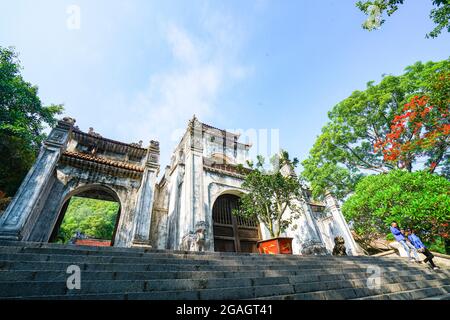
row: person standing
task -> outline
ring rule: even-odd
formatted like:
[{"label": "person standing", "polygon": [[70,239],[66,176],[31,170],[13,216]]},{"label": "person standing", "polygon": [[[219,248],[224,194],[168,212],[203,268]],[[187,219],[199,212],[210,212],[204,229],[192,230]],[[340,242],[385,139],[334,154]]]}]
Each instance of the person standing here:
[{"label": "person standing", "polygon": [[407,236],[412,245],[417,249],[417,251],[425,255],[426,257],[424,261],[424,263],[425,263],[429,262],[434,271],[440,269],[434,264],[433,260],[434,256],[422,242],[419,237],[415,234],[414,230],[408,230],[408,232]]},{"label": "person standing", "polygon": [[[393,221],[391,224],[390,230],[396,240],[396,241],[400,243],[407,253],[408,257],[411,261],[415,261],[419,263],[419,259],[416,248],[408,241],[407,240],[399,228],[397,222]],[[414,257],[414,259],[411,256],[411,251],[413,251]]]}]

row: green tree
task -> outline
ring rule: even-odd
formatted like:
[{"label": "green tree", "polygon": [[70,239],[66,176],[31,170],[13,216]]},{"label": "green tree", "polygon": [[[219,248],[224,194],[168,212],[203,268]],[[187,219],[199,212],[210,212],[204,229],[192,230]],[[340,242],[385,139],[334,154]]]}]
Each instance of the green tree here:
[{"label": "green tree", "polygon": [[389,226],[392,221],[397,221],[402,228],[413,228],[425,241],[434,241],[438,238],[448,239],[450,215],[450,181],[444,178],[426,171],[409,172],[405,170],[394,170],[385,174],[372,175],[365,177],[357,184],[355,192],[342,206],[343,213],[347,220],[352,222],[354,231],[362,238],[368,241],[387,235],[389,231]]},{"label": "green tree", "polygon": [[[450,59],[439,62],[417,63],[406,68],[404,74],[399,76],[388,75],[384,76],[380,83],[368,82],[366,90],[353,92],[351,96],[340,102],[328,113],[329,121],[322,129],[322,133],[315,142],[307,159],[302,162],[303,168],[302,177],[310,183],[314,197],[319,198],[329,191],[335,194],[338,198],[343,199],[354,190],[355,184],[367,173],[384,173],[397,168],[402,168],[404,164],[385,160],[382,150],[373,147],[380,141],[384,139],[390,132],[392,123],[395,117],[403,112],[404,107],[414,95],[426,95],[432,98],[445,93],[445,87],[442,91],[430,90],[432,81],[439,73],[450,71]],[[418,151],[410,155],[410,160],[407,170],[420,169],[419,160],[436,157],[432,150],[425,154]],[[450,165],[448,161],[440,161],[436,172],[447,172]]]},{"label": "green tree", "polygon": [[[398,10],[399,6],[403,4],[405,0],[373,0],[367,1],[357,1],[356,6],[369,17],[367,19],[363,24],[363,28],[371,31],[379,28],[385,21],[382,17],[385,12],[389,17]],[[447,29],[447,32],[450,32],[450,2],[447,0],[432,0],[433,8],[430,13],[430,18],[436,25],[434,29],[425,36],[428,38],[436,38],[443,30]]]},{"label": "green tree", "polygon": [[62,223],[57,237],[59,242],[67,243],[77,231],[79,231],[92,238],[98,239],[111,240],[112,238],[116,222],[117,215],[119,210],[119,204],[116,202],[77,197],[70,198],[71,199]]},{"label": "green tree", "polygon": [[[248,218],[258,218],[268,229],[272,238],[279,237],[281,233],[289,227],[294,219],[301,213],[301,207],[298,203],[301,190],[299,182],[295,175],[291,174],[298,163],[297,159],[290,160],[287,152],[283,151],[280,155],[271,159],[272,166],[271,170],[264,169],[265,161],[262,156],[258,156],[256,164],[248,162],[251,170],[242,170],[245,174],[245,178],[242,187],[249,192],[241,196],[240,210],[233,213]],[[279,169],[282,168],[290,170],[287,174]],[[291,214],[285,214],[289,207]]]},{"label": "green tree", "polygon": [[0,169],[0,190],[11,196],[15,193],[34,160],[40,145],[45,137],[44,130],[45,126],[53,126],[56,122],[55,116],[63,111],[62,105],[43,106],[38,96],[38,88],[25,81],[20,74],[21,68],[16,52],[11,48],[0,47]]}]

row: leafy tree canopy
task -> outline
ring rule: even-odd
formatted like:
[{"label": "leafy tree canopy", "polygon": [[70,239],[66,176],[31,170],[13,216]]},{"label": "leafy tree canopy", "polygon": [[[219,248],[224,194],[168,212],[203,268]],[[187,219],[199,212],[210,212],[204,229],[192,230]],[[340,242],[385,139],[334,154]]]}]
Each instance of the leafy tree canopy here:
[{"label": "leafy tree canopy", "polygon": [[[435,86],[435,79],[450,72],[450,59],[439,62],[417,63],[406,68],[404,74],[399,76],[388,75],[384,76],[380,83],[368,82],[366,90],[353,92],[349,97],[339,103],[328,113],[329,121],[322,129],[322,133],[316,140],[307,159],[302,162],[303,168],[302,177],[310,183],[314,197],[319,198],[329,191],[335,194],[338,198],[342,199],[353,191],[357,182],[367,173],[384,173],[391,170],[405,167],[404,162],[386,159],[382,148],[374,148],[391,133],[393,122],[395,118],[403,113],[405,107],[416,95],[429,97],[430,101],[448,101],[449,94],[447,85]],[[442,147],[426,150],[410,149],[410,162],[408,166],[408,170],[421,169],[421,162],[438,157],[438,151],[442,161],[436,162],[436,171],[443,174],[448,171],[450,164],[448,160],[448,142],[442,154]],[[440,115],[444,122],[448,120],[448,113]],[[431,118],[434,122],[437,117]]]},{"label": "leafy tree canopy", "polygon": [[25,81],[20,74],[21,68],[17,55],[13,48],[0,47],[0,169],[0,190],[11,196],[15,193],[25,175],[32,164],[41,143],[45,137],[43,130],[47,126],[53,126],[56,122],[55,116],[61,113],[63,109],[62,105],[55,105],[43,106],[41,101],[38,96],[38,88]]},{"label": "leafy tree canopy", "polygon": [[77,197],[70,198],[71,199],[62,223],[57,237],[59,242],[67,243],[72,237],[78,231],[92,238],[98,239],[111,240],[113,235],[119,208],[119,204],[116,202]]},{"label": "leafy tree canopy", "polygon": [[[382,17],[385,12],[389,17],[398,10],[399,6],[406,2],[403,0],[369,0],[364,1],[357,1],[356,6],[369,17],[367,19],[363,24],[363,28],[371,31],[379,28],[385,21]],[[447,29],[447,32],[450,32],[450,2],[447,0],[432,0],[433,8],[430,13],[430,18],[436,25],[434,29],[425,36],[428,38],[436,38],[443,30]]]},{"label": "leafy tree canopy", "polygon": [[[301,190],[299,182],[294,173],[294,168],[298,163],[297,159],[290,160],[288,152],[284,151],[281,154],[271,159],[272,167],[270,170],[265,170],[265,160],[262,156],[258,156],[256,164],[249,162],[250,170],[245,170],[245,180],[241,186],[249,192],[241,197],[240,209],[235,214],[248,218],[258,218],[267,228],[273,238],[277,237],[290,226],[292,222],[301,212],[301,207],[298,202]],[[290,214],[286,211],[290,208]]]},{"label": "leafy tree canopy", "polygon": [[347,221],[351,221],[356,233],[366,239],[372,240],[389,234],[389,226],[392,221],[396,221],[403,228],[413,228],[426,241],[434,240],[436,236],[448,239],[450,215],[450,181],[440,176],[424,171],[409,172],[405,170],[394,170],[385,174],[372,175],[365,177],[357,184],[355,192],[343,205],[342,209]]}]

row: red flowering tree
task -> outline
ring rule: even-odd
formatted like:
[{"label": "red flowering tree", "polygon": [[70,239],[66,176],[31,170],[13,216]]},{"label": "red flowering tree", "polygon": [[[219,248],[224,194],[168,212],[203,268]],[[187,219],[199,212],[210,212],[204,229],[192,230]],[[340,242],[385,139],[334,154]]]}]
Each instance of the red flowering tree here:
[{"label": "red flowering tree", "polygon": [[382,139],[377,140],[374,146],[374,152],[382,151],[385,162],[394,163],[399,167],[412,171],[412,164],[419,158],[426,159],[425,166],[432,174],[442,164],[447,163],[449,157],[448,152],[450,140],[450,115],[449,111],[450,99],[450,70],[432,75],[428,95],[416,95],[411,98],[409,102],[404,105],[402,113],[394,117],[390,128],[390,132]]},{"label": "red flowering tree", "polygon": [[402,75],[385,75],[379,83],[369,82],[365,91],[355,91],[347,98],[335,105],[328,114],[329,120],[316,140],[307,158],[302,163],[302,177],[310,184],[314,197],[322,197],[328,192],[333,192],[341,201],[354,192],[356,183],[367,174],[387,173],[392,170],[405,168],[411,171],[427,169],[435,165],[434,171],[450,179],[450,155],[448,151],[448,113],[448,106],[450,86],[449,76],[450,72],[450,59],[437,62],[417,63],[407,67]]}]

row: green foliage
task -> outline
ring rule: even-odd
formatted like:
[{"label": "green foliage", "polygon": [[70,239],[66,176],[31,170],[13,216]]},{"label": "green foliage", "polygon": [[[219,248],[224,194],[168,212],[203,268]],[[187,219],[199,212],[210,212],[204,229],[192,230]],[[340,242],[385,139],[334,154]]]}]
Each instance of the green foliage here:
[{"label": "green foliage", "polygon": [[[310,183],[314,198],[319,198],[325,195],[328,190],[336,195],[339,199],[343,199],[354,190],[356,184],[366,173],[383,173],[399,167],[395,164],[384,161],[383,154],[380,150],[375,151],[374,146],[376,142],[383,139],[391,130],[391,124],[395,116],[401,113],[404,106],[414,95],[428,95],[441,94],[431,90],[431,82],[437,74],[450,69],[450,59],[439,62],[417,63],[406,68],[404,74],[399,76],[388,75],[384,76],[380,83],[369,82],[365,91],[355,91],[347,98],[336,105],[328,114],[330,120],[322,129],[322,133],[316,140],[307,159],[302,162],[303,168],[302,177]],[[449,161],[440,162],[442,172],[448,171]],[[430,153],[424,156],[432,158],[434,154]],[[414,156],[412,160],[418,160]],[[417,163],[412,161],[412,165]]]},{"label": "green foliage", "polygon": [[[272,169],[268,171],[264,169],[265,159],[261,156],[257,156],[257,164],[248,163],[252,170],[246,172],[245,181],[241,186],[249,192],[244,194],[241,198],[240,210],[233,213],[248,218],[258,218],[267,228],[273,238],[277,237],[290,226],[293,220],[301,213],[301,209],[296,200],[299,199],[301,187],[295,175],[282,173],[280,170],[286,164],[291,174],[298,163],[297,159],[290,160],[287,152],[283,151],[280,155],[271,159]],[[286,215],[287,207],[291,210],[292,214]]]},{"label": "green foliage", "polygon": [[57,241],[64,243],[68,242],[73,236],[78,231],[92,238],[98,239],[111,240],[112,238],[116,222],[117,215],[119,210],[119,204],[115,202],[77,197],[71,198],[71,199],[62,223],[58,234]]},{"label": "green foliage", "polygon": [[[405,0],[373,0],[367,1],[359,1],[355,4],[362,12],[368,15],[368,19],[363,23],[363,28],[371,31],[379,28],[385,21],[382,17],[385,11],[389,17],[398,10],[399,6],[403,4]],[[447,0],[432,0],[433,5],[435,6],[430,13],[430,18],[436,25],[434,29],[425,36],[428,38],[436,38],[445,28],[450,33],[450,2]]]},{"label": "green foliage", "polygon": [[46,125],[50,126],[54,125],[56,121],[55,116],[61,113],[63,109],[61,105],[57,105],[43,106],[38,96],[38,91],[37,87],[32,85],[24,80],[20,74],[21,66],[16,54],[12,48],[8,48],[0,47],[0,189],[10,196],[14,195],[23,178],[33,162],[41,143],[45,137],[43,130]]},{"label": "green foliage", "polygon": [[0,189],[8,195],[13,196],[32,165],[36,157],[36,150],[33,148],[22,139],[17,137],[6,134],[0,134]]},{"label": "green foliage", "polygon": [[373,175],[365,177],[357,184],[355,193],[342,206],[343,213],[347,220],[352,222],[354,231],[364,238],[371,240],[389,234],[389,226],[392,221],[397,221],[402,228],[412,228],[426,241],[433,241],[438,237],[448,237],[448,223],[450,219],[450,181],[437,175],[424,171],[409,172],[402,170],[394,170],[386,174]]},{"label": "green foliage", "polygon": [[446,248],[445,239],[444,239],[441,237],[437,237],[429,241],[427,241],[424,243],[430,251],[437,252],[444,254],[448,254],[448,248]]}]

